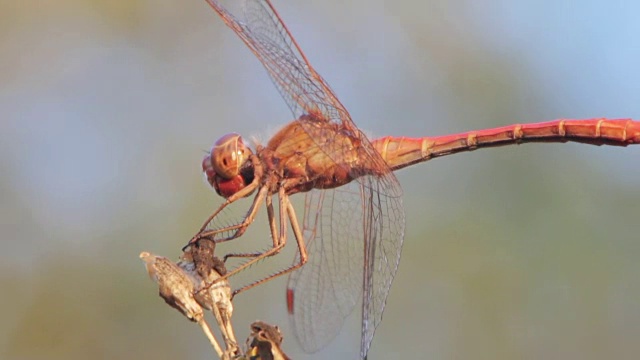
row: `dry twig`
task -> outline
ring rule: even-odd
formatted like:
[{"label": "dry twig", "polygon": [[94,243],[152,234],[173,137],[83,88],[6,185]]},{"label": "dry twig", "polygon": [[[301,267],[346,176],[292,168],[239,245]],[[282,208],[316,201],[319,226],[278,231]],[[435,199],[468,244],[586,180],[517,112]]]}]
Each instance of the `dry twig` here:
[{"label": "dry twig", "polygon": [[[150,276],[159,286],[159,294],[167,304],[176,309],[191,321],[198,323],[221,359],[248,360],[290,360],[281,349],[282,337],[277,326],[272,326],[260,321],[251,324],[251,333],[246,342],[246,355],[241,354],[233,329],[231,321],[233,310],[231,299],[231,289],[227,279],[219,281],[208,287],[206,285],[211,284],[226,273],[224,262],[214,256],[215,242],[202,239],[186,248],[179,261],[175,263],[164,257],[155,255],[148,252],[141,252],[140,257],[145,263],[146,269]],[[222,335],[225,345],[225,351],[221,348],[204,317],[204,309],[212,311]]]}]

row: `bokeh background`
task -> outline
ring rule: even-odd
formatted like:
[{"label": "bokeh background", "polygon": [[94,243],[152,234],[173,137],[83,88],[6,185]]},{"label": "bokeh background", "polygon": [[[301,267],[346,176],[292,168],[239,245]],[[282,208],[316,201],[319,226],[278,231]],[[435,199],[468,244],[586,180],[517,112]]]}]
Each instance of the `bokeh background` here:
[{"label": "bokeh background", "polygon": [[[220,136],[231,131],[265,139],[292,117],[258,62],[203,1],[155,0],[66,0],[27,2],[0,0],[0,357],[4,359],[71,359],[212,358],[212,350],[197,327],[163,304],[137,256],[142,249],[176,259],[180,249],[221,200],[203,183],[199,168],[204,151]],[[397,173],[404,189],[407,225],[403,259],[370,353],[370,359],[407,358],[452,359],[633,359],[640,350],[640,149],[554,144],[490,149],[439,159]],[[277,8],[319,72],[328,80],[359,126],[372,135],[435,135],[523,122],[604,116],[640,118],[639,3],[626,1],[433,1],[300,1],[275,0]],[[288,322],[284,300],[285,278],[238,297],[234,319],[239,338],[247,337],[249,323],[258,318],[281,326],[285,338],[284,349],[295,359],[356,358],[359,340],[357,315],[349,319],[338,339],[318,354],[306,355],[298,347]],[[239,243],[263,249],[269,242],[262,218]],[[290,252],[278,264],[290,264]]]}]

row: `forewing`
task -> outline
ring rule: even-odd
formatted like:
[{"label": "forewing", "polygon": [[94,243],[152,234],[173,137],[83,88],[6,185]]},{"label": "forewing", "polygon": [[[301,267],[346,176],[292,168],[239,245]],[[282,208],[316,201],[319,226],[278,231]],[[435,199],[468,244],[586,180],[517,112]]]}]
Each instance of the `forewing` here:
[{"label": "forewing", "polygon": [[263,0],[245,0],[245,21],[240,20],[221,5],[220,1],[214,0],[206,0],[230,28],[236,32],[267,70],[276,87],[295,116],[298,117],[306,113],[323,113],[325,121],[333,121],[341,123],[351,121],[349,115],[327,84],[309,63],[270,2]]}]

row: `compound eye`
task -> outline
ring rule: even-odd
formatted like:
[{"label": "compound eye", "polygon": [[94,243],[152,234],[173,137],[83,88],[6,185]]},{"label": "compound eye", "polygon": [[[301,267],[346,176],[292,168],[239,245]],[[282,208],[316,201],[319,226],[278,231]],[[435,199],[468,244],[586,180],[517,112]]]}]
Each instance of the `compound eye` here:
[{"label": "compound eye", "polygon": [[210,158],[213,169],[217,175],[224,179],[229,179],[233,178],[239,174],[241,168],[247,160],[251,153],[249,149],[244,143],[240,135],[235,133],[230,133],[220,138],[214,145],[211,151]]},{"label": "compound eye", "polygon": [[210,185],[214,187],[214,182],[216,175],[212,165],[211,157],[210,153],[203,158],[202,163],[202,168],[205,178]]}]

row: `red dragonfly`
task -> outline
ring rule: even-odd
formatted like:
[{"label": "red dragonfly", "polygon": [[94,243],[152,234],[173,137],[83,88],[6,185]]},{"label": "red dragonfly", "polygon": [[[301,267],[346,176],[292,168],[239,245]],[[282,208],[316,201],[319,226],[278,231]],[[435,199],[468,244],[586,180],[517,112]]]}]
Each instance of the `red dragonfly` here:
[{"label": "red dragonfly", "polygon": [[[361,357],[366,358],[376,328],[380,323],[388,294],[399,263],[404,233],[404,216],[401,187],[392,171],[437,157],[474,149],[532,142],[581,142],[586,144],[623,146],[640,143],[640,123],[629,119],[559,120],[534,124],[516,125],[444,136],[419,138],[386,137],[370,141],[354,123],[347,111],[327,84],[312,66],[269,0],[248,0],[244,2],[245,20],[240,21],[216,0],[206,0],[222,19],[244,42],[264,66],[296,119],[285,126],[264,146],[258,145],[253,152],[238,134],[228,134],[218,140],[201,164],[209,183],[226,200],[208,219],[189,244],[202,239],[224,242],[241,236],[252,222],[261,204],[266,204],[273,247],[264,252],[227,255],[250,258],[223,278],[234,275],[260,260],[278,253],[286,244],[287,225],[291,226],[298,248],[296,258],[290,267],[236,290],[235,294],[279,276],[290,273],[287,291],[287,303],[297,338],[305,351],[312,352],[320,349],[337,335],[345,319],[361,300]],[[225,206],[257,192],[245,218],[237,225],[217,227],[216,219]],[[306,194],[303,222],[299,223],[289,196],[301,192]],[[277,194],[278,214],[274,211],[273,198]]]}]

